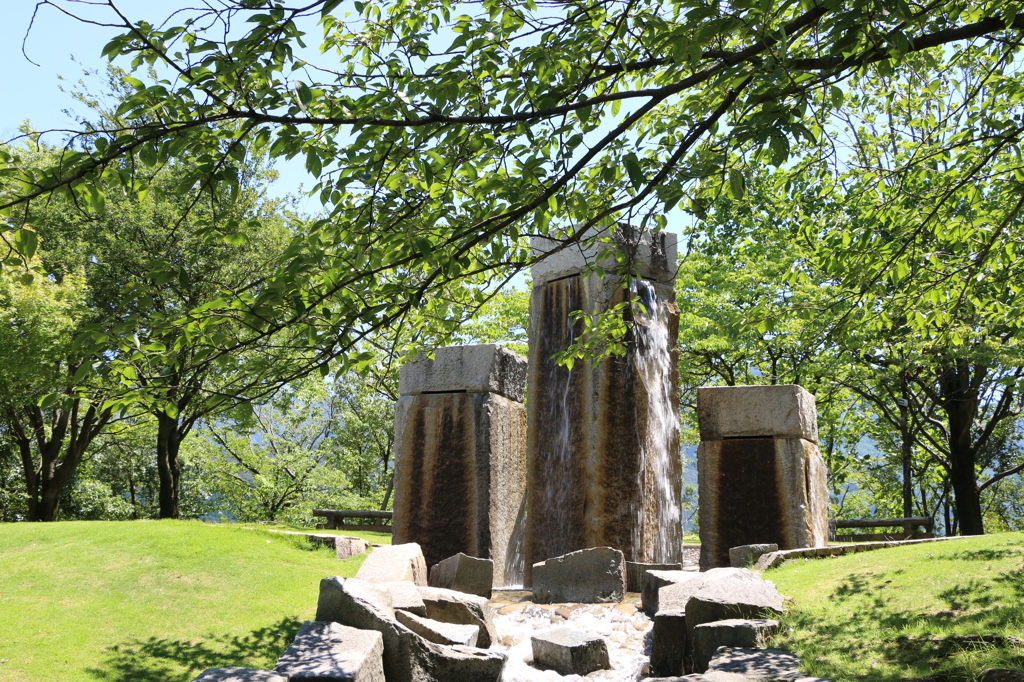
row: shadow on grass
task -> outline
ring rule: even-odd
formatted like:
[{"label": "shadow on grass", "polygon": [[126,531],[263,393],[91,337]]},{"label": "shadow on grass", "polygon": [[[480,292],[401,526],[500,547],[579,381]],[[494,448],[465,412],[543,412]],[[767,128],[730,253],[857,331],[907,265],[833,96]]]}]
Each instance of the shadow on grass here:
[{"label": "shadow on grass", "polygon": [[[1017,569],[982,578],[966,575],[936,596],[952,610],[946,611],[915,612],[893,609],[890,599],[894,589],[889,578],[904,571],[898,569],[881,574],[861,573],[852,575],[836,589],[829,601],[832,615],[825,618],[815,609],[797,610],[787,616],[785,628],[814,635],[805,638],[797,636],[792,644],[804,661],[822,660],[814,672],[853,682],[891,682],[910,680],[941,682],[973,681],[980,670],[989,667],[1021,668],[1022,651],[1013,646],[1002,647],[989,644],[970,646],[938,640],[948,637],[951,632],[978,635],[1001,635],[1024,622],[1024,573]],[[838,660],[858,661],[867,649],[876,654],[889,671],[872,670],[862,674],[830,669]]]},{"label": "shadow on grass", "polygon": [[163,639],[152,637],[145,639],[134,638],[109,648],[106,661],[101,667],[88,670],[96,679],[114,682],[187,682],[208,668],[234,666],[253,667],[275,661],[294,638],[301,624],[300,620],[285,617],[273,624],[252,631],[243,635],[224,635],[210,634],[190,640]]}]

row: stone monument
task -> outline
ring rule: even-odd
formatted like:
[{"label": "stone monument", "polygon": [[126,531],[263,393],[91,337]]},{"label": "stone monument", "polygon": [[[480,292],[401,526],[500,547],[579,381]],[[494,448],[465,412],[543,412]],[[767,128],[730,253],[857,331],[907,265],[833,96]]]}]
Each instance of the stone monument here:
[{"label": "stone monument", "polygon": [[[559,249],[559,242],[536,237],[532,244],[535,252],[552,254],[533,266],[529,337],[530,342],[527,463],[528,495],[524,549],[527,587],[533,564],[580,549],[604,546],[621,550],[629,562],[670,563],[681,561],[680,476],[677,354],[678,314],[672,285],[676,270],[676,235],[635,230],[621,225],[616,231],[590,232],[586,241]],[[634,299],[643,305],[626,305],[622,314],[636,324],[627,339],[627,354],[596,363],[576,362],[570,370],[552,358],[581,336],[585,323],[571,317],[572,312],[597,313]],[[616,273],[616,252],[638,276],[628,288]]]},{"label": "stone monument", "polygon": [[400,398],[396,407],[393,538],[394,544],[417,542],[422,548],[428,567],[459,553],[494,561],[494,586],[504,587],[506,559],[514,525],[525,496],[526,409],[523,405],[527,359],[496,344],[487,344],[437,348],[433,360],[422,354],[400,369]]},{"label": "stone monument", "polygon": [[729,548],[773,542],[781,549],[827,546],[829,500],[826,487],[826,469],[817,447],[817,422],[814,396],[798,385],[715,387],[698,389],[697,407],[700,435],[697,454],[701,551],[700,570],[730,566]]}]

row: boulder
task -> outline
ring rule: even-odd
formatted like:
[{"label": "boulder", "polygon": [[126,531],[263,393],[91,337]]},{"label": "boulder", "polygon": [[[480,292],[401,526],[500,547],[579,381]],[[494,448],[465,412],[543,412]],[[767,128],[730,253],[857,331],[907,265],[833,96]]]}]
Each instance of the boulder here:
[{"label": "boulder", "polygon": [[643,591],[647,572],[652,570],[665,571],[681,571],[683,567],[682,563],[668,564],[643,563],[626,561],[627,585],[627,591],[636,593]]},{"label": "boulder", "polygon": [[731,569],[739,572],[736,575],[710,580],[692,595],[685,604],[687,621],[688,641],[692,643],[693,630],[700,624],[735,618],[745,619],[770,618],[783,612],[783,599],[772,582],[763,580],[754,572],[744,569]]},{"label": "boulder", "polygon": [[274,670],[291,681],[302,680],[322,680],[326,682],[384,682],[383,657],[383,639],[380,632],[353,628],[333,622],[315,622],[307,621],[302,624],[296,637],[278,660]]},{"label": "boulder", "polygon": [[429,577],[429,586],[444,588],[490,598],[493,580],[494,567],[492,560],[472,557],[461,552],[438,563],[431,567]]},{"label": "boulder", "polygon": [[390,594],[379,586],[363,580],[332,577],[321,580],[316,617],[317,621],[331,621],[357,628],[381,632],[384,644],[383,667],[388,682],[447,682],[453,680],[464,682],[498,682],[506,659],[504,654],[461,646],[444,646],[427,641],[399,622],[392,606]]},{"label": "boulder", "polygon": [[987,669],[982,674],[980,678],[981,682],[1024,682],[1024,672],[1019,670],[1003,669]]},{"label": "boulder", "polygon": [[[706,579],[707,574],[680,570],[665,571],[657,570],[649,570],[646,574],[641,596],[641,602],[644,610],[649,616],[653,617],[659,609],[660,590],[665,587],[682,583],[693,584],[693,590],[703,584],[702,580]],[[679,609],[685,607],[685,599],[678,607]],[[677,603],[681,600],[677,597],[672,597]],[[665,593],[667,597],[676,592]]]},{"label": "boulder", "polygon": [[369,548],[369,542],[361,538],[342,536],[335,537],[334,545],[337,559],[342,560],[367,552]]},{"label": "boulder", "polygon": [[660,610],[654,617],[652,633],[650,656],[650,665],[652,674],[666,676],[683,674],[687,639],[686,616],[684,610]]},{"label": "boulder", "polygon": [[357,579],[375,583],[382,583],[400,581],[410,581],[421,586],[427,586],[427,573],[426,564],[420,546],[416,543],[407,543],[396,545],[386,545],[375,547],[363,563],[356,575]]},{"label": "boulder", "polygon": [[427,618],[447,623],[479,626],[480,630],[477,646],[487,649],[493,642],[497,641],[497,634],[493,623],[490,606],[485,598],[442,588],[421,587],[418,591],[425,605]]},{"label": "boulder", "polygon": [[692,670],[697,673],[704,673],[707,668],[718,647],[763,648],[767,640],[778,632],[780,625],[778,621],[769,619],[731,619],[701,624],[694,628],[692,646]]},{"label": "boulder", "polygon": [[408,581],[396,581],[398,582],[377,583],[377,585],[384,589],[390,594],[392,606],[395,610],[403,610],[422,617],[426,617],[426,607],[420,595],[418,586]]},{"label": "boulder", "polygon": [[586,675],[591,672],[610,668],[609,656],[606,641],[599,636],[568,628],[559,628],[531,638],[534,667],[553,670],[561,675]]},{"label": "boulder", "polygon": [[807,679],[798,671],[799,661],[797,656],[790,652],[772,648],[760,649],[722,647],[711,660],[708,672],[725,672],[739,674],[752,682],[784,680],[796,680]]},{"label": "boulder", "polygon": [[478,625],[462,625],[442,622],[418,616],[412,613],[396,609],[395,613],[398,621],[423,638],[436,644],[453,645],[461,645],[471,647],[477,646],[480,629]]},{"label": "boulder", "polygon": [[555,603],[559,602],[586,603],[620,602],[624,599],[626,588],[625,560],[622,551],[608,547],[598,547],[568,553],[533,565],[532,579],[533,599],[535,603]]},{"label": "boulder", "polygon": [[716,672],[702,674],[692,674],[680,676],[653,678],[645,678],[644,682],[748,682],[744,676],[732,673]]},{"label": "boulder", "polygon": [[761,556],[768,553],[778,551],[778,545],[774,543],[767,543],[763,544],[754,544],[738,546],[729,549],[730,566],[737,568],[749,568],[756,564],[756,563]]},{"label": "boulder", "polygon": [[209,668],[193,680],[193,682],[288,682],[287,678],[281,676],[273,671],[250,669],[239,667],[225,667],[221,668]]}]

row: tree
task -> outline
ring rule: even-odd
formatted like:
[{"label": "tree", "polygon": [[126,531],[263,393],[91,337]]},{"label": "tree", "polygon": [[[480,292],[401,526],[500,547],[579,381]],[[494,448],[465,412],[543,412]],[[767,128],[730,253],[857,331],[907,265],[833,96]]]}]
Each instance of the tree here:
[{"label": "tree", "polygon": [[[4,368],[0,375],[0,438],[18,450],[24,480],[26,519],[36,521],[55,521],[58,517],[62,493],[73,478],[89,446],[112,418],[112,409],[103,405],[104,393],[77,380],[82,367],[91,360],[73,345],[73,341],[87,314],[83,277],[71,274],[58,281],[5,267],[0,273],[0,364]],[[37,267],[36,261],[25,261],[28,267]]]},{"label": "tree", "polygon": [[[131,21],[111,1],[89,19],[123,30],[102,52],[131,65],[133,95],[118,108],[124,125],[83,132],[53,168],[35,172],[6,156],[5,170],[21,177],[25,190],[0,206],[10,211],[53,192],[71,193],[86,203],[97,202],[95,182],[102,175],[117,181],[120,168],[164,163],[183,153],[195,159],[181,189],[235,184],[227,162],[265,146],[273,157],[303,158],[325,212],[291,248],[285,267],[259,294],[241,291],[190,320],[188,331],[223,355],[257,342],[262,336],[218,336],[217,326],[241,320],[272,330],[303,324],[317,363],[339,361],[346,367],[368,362],[361,341],[368,332],[436,321],[430,305],[476,307],[486,295],[479,288],[504,282],[508,272],[532,261],[522,236],[541,233],[572,244],[592,225],[609,225],[618,219],[664,227],[666,212],[678,205],[694,210],[725,184],[742,191],[744,168],[731,165],[733,150],[749,154],[753,163],[785,164],[795,140],[821,135],[823,121],[842,103],[842,82],[857,73],[904,72],[915,56],[937,63],[965,59],[966,43],[999,57],[998,70],[1016,84],[1012,66],[1024,20],[1013,2],[950,0],[917,7],[901,0],[732,2],[628,0],[595,4],[458,3],[442,0],[356,4],[354,16],[342,15],[339,0],[317,0],[296,8],[271,0],[246,0],[176,13],[170,21]],[[303,49],[303,36],[316,20],[323,37],[319,56]],[[85,6],[51,0],[45,3],[71,14]],[[214,26],[225,27],[223,40],[211,38]]]}]

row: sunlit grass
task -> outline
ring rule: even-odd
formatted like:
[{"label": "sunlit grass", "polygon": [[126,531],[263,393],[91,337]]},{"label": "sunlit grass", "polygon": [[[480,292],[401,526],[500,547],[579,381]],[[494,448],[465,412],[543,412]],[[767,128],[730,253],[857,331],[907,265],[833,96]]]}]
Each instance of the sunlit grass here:
[{"label": "sunlit grass", "polygon": [[793,561],[764,575],[792,600],[782,644],[800,653],[807,674],[827,676],[839,682],[850,681],[880,682],[921,678],[956,681],[976,680],[984,669],[995,667],[1024,669],[1024,650],[1019,646],[925,641],[968,635],[991,635],[1024,638],[1024,533],[1012,533],[923,544],[856,554],[825,560]]},{"label": "sunlit grass", "polygon": [[339,563],[330,549],[315,549],[305,538],[198,522],[138,521],[130,522],[81,522],[0,524],[0,680],[24,682],[42,680],[96,680],[118,682],[185,682],[207,667],[225,666],[272,667],[303,621],[314,616],[320,578],[333,575],[353,576],[364,558],[360,556]]},{"label": "sunlit grass", "polygon": [[217,525],[235,526],[254,529],[273,530],[279,530],[293,532],[324,534],[358,537],[365,539],[374,544],[391,544],[392,538],[390,529],[385,531],[379,532],[317,529],[313,527],[301,526],[296,524],[276,523],[261,523],[257,525],[242,523],[225,523]]}]

